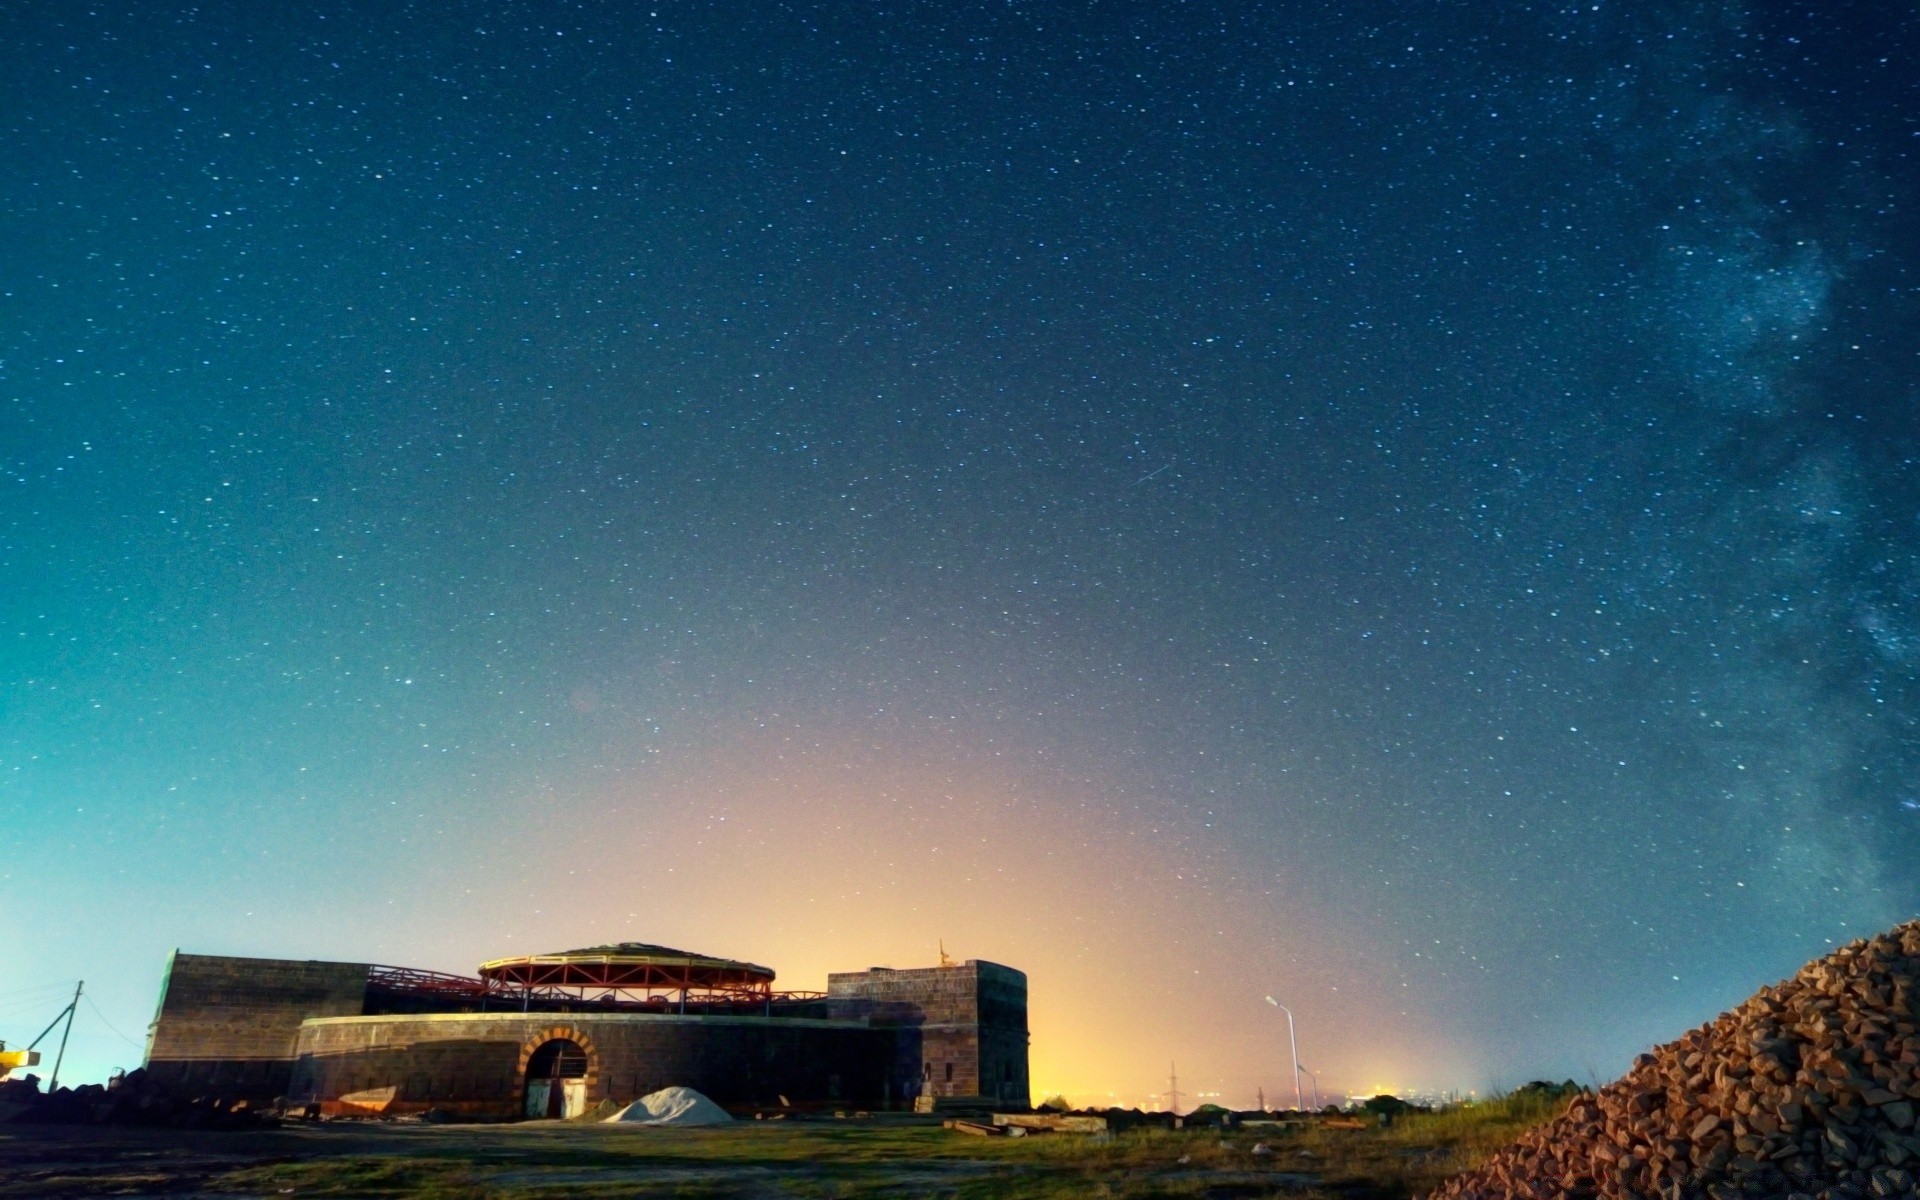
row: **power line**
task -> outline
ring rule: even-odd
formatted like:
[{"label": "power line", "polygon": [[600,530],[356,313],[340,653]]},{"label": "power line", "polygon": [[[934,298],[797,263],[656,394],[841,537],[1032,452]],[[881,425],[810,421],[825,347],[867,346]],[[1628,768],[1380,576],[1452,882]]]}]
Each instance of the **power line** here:
[{"label": "power line", "polygon": [[[0,1007],[0,1015],[15,1021],[30,1012],[41,1011],[55,1002],[67,984],[49,984],[30,989],[22,989],[12,994],[16,997],[13,1003]],[[56,1016],[53,1022],[34,1039],[35,1046],[66,1014],[66,1009],[71,1007],[72,1000],[63,1006],[61,1016]]]},{"label": "power line", "polygon": [[98,1007],[91,996],[86,996],[85,1000],[88,1006],[96,1015],[106,1027],[110,1031],[134,1048],[145,1052],[145,1046],[122,1033],[107,1019],[105,1015]]},{"label": "power line", "polygon": [[56,1004],[63,1004],[64,1000],[59,994],[52,994],[29,1003],[24,1003],[0,1008],[0,1018],[11,1020],[30,1020],[37,1019],[35,1015]]},{"label": "power line", "polygon": [[0,998],[0,1013],[14,1013],[43,1008],[59,1001],[63,993],[71,989],[72,984],[61,984],[31,992],[17,993],[10,997]]},{"label": "power line", "polygon": [[4,1001],[31,993],[52,992],[64,992],[69,985],[64,981],[58,981],[5,991],[0,991],[0,1001]]}]

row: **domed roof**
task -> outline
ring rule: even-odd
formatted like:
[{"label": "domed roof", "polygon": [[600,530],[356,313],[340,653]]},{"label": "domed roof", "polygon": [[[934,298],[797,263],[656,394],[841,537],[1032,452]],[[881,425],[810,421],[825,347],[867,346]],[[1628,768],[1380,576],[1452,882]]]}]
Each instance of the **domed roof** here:
[{"label": "domed roof", "polygon": [[545,954],[509,957],[483,963],[478,972],[486,979],[526,986],[568,986],[624,989],[663,988],[719,989],[764,988],[776,977],[772,968],[648,943],[622,942]]},{"label": "domed roof", "polygon": [[619,942],[552,953],[549,957],[576,956],[584,957],[599,956],[659,956],[686,959],[707,959],[711,956],[650,943],[636,942]]}]

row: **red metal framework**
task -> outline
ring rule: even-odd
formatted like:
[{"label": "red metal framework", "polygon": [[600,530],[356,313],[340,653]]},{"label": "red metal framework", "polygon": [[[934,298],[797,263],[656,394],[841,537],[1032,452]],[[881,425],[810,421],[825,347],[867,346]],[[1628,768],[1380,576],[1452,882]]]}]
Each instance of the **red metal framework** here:
[{"label": "red metal framework", "polygon": [[445,997],[451,999],[477,999],[495,993],[486,980],[421,969],[375,965],[370,968],[368,982],[370,986],[416,995]]},{"label": "red metal framework", "polygon": [[575,1013],[609,1012],[701,1015],[775,1015],[791,1003],[817,1002],[825,998],[825,992],[774,992],[758,995],[690,992],[684,1000],[676,993],[659,992],[637,997],[630,994],[608,991],[595,995],[582,995],[579,990],[541,989],[528,992],[500,991],[492,994],[503,1008],[526,1007],[531,1009]]},{"label": "red metal framework", "polygon": [[374,966],[369,970],[369,986],[394,995],[450,1005],[529,1009],[601,1010],[646,1012],[773,1013],[773,1005],[822,1000],[826,993],[772,990],[772,968],[639,943],[625,943],[558,953],[495,960],[482,965],[478,978],[404,967]]},{"label": "red metal framework", "polygon": [[775,973],[771,968],[642,943],[621,943],[550,954],[525,956],[495,960],[481,965],[480,976],[489,983],[542,993],[562,993],[581,1000],[603,997],[630,1001],[672,995],[683,1003],[694,1000],[764,1001],[771,998]]}]

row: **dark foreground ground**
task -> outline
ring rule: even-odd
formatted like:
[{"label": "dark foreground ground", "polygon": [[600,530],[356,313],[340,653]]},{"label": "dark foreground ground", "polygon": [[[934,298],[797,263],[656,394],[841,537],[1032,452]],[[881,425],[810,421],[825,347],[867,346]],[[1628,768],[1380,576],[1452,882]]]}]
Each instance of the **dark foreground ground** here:
[{"label": "dark foreground ground", "polygon": [[0,1200],[72,1196],[401,1198],[405,1200],[543,1200],[645,1197],[691,1200],[863,1200],[870,1197],[1028,1198],[1269,1197],[1402,1200],[1473,1164],[1554,1110],[1541,1104],[1495,1104],[1461,1112],[1404,1118],[1394,1130],[1362,1129],[1138,1131],[1107,1138],[1061,1135],[1016,1139],[970,1137],[934,1126],[886,1120],[752,1123],[717,1129],[653,1129],[552,1122],[497,1126],[442,1126],[340,1122],[249,1133],[86,1126],[0,1126]]}]

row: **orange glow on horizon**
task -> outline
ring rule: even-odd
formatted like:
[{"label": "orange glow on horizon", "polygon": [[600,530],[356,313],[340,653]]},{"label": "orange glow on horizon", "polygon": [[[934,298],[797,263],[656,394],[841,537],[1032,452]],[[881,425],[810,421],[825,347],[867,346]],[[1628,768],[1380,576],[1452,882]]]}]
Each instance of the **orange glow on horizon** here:
[{"label": "orange glow on horizon", "polygon": [[552,802],[528,855],[570,864],[563,887],[511,929],[506,950],[641,939],[765,963],[779,971],[779,987],[821,989],[828,971],[934,964],[942,939],[952,957],[999,961],[1029,974],[1033,1100],[1062,1092],[1077,1102],[1150,1106],[1164,1093],[1168,1060],[1179,1063],[1183,1094],[1220,1093],[1227,1104],[1251,1106],[1257,1086],[1291,1101],[1284,1024],[1276,1024],[1262,994],[1285,990],[1301,1020],[1301,1052],[1319,1072],[1322,1096],[1340,1095],[1340,1077],[1363,1077],[1383,1062],[1431,1061],[1446,1071],[1448,1052],[1369,997],[1365,961],[1339,917],[1247,879],[1247,865],[1171,806],[1116,805],[1098,782],[1004,753],[988,767],[935,741],[738,733],[656,767],[648,784],[622,783]]}]

